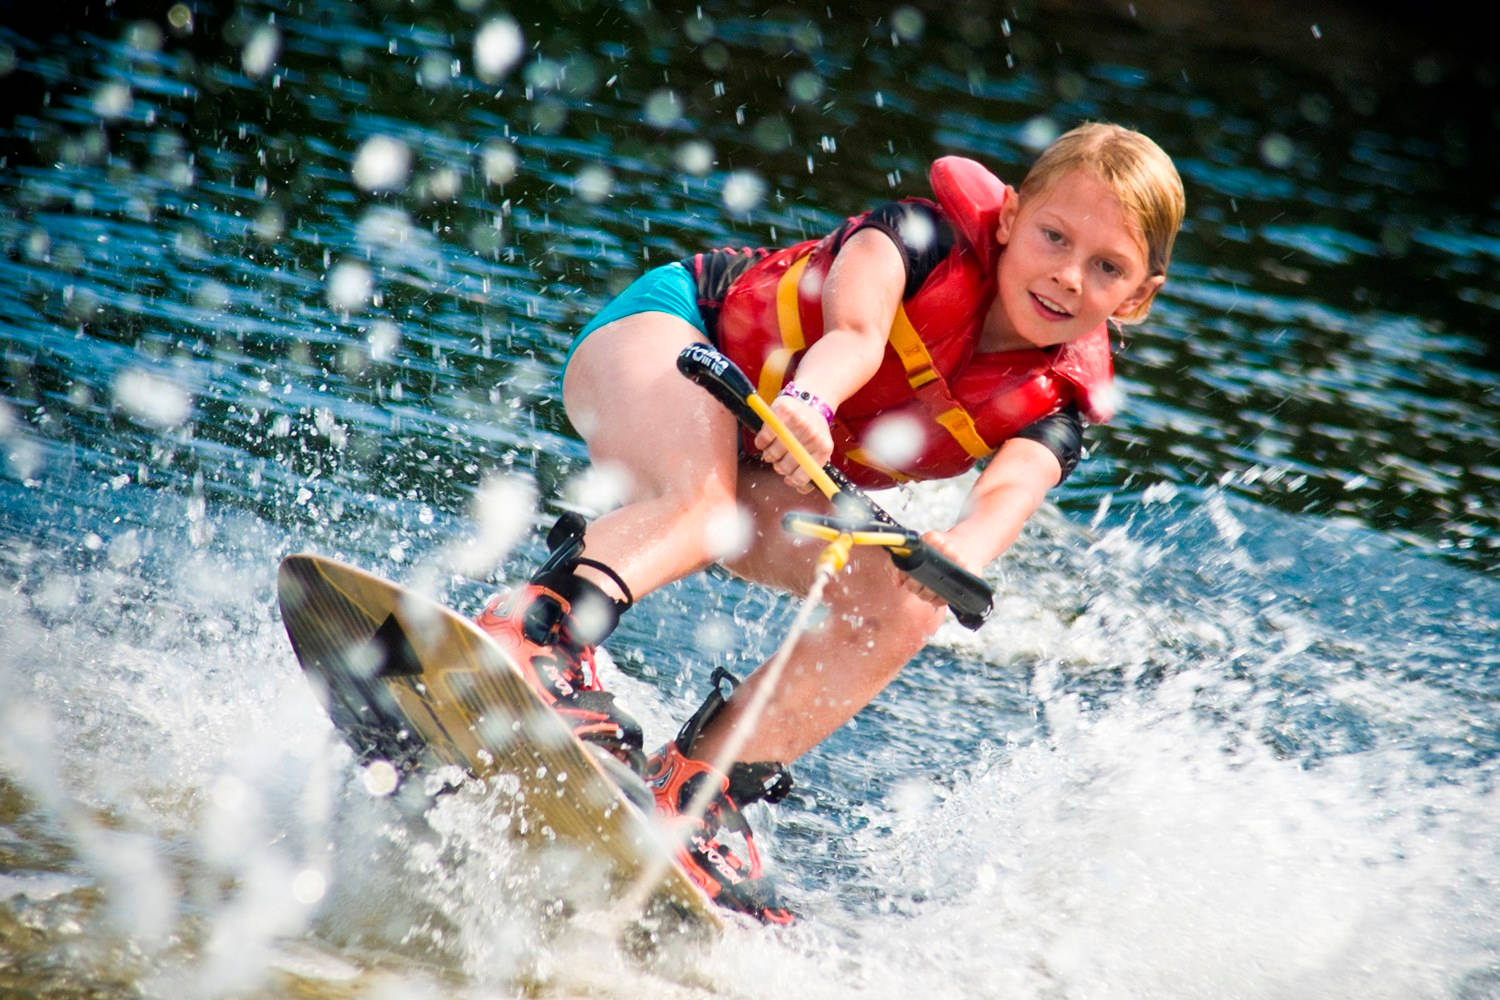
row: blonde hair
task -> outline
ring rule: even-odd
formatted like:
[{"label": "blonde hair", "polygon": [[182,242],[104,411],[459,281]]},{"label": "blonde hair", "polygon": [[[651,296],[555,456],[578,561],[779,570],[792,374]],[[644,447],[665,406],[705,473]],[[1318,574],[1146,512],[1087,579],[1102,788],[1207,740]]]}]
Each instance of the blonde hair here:
[{"label": "blonde hair", "polygon": [[[1166,276],[1173,246],[1185,213],[1185,198],[1182,181],[1169,156],[1150,138],[1141,133],[1115,124],[1090,122],[1070,130],[1047,147],[1029,170],[1019,189],[1023,199],[1046,192],[1062,176],[1074,169],[1088,169],[1114,192],[1127,216],[1135,222],[1146,245],[1148,274]],[[1117,317],[1120,321],[1133,322],[1144,318],[1150,307],[1150,298],[1135,315]]]}]

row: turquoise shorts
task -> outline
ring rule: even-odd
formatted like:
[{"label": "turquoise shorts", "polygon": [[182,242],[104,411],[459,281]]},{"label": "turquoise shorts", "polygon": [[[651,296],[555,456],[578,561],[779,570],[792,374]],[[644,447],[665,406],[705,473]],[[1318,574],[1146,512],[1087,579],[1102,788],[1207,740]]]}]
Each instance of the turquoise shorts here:
[{"label": "turquoise shorts", "polygon": [[708,333],[698,305],[696,281],[686,267],[680,261],[650,269],[611,301],[584,326],[571,345],[563,366],[564,371],[582,341],[600,327],[620,319],[643,312],[662,312],[684,319],[707,337]]}]

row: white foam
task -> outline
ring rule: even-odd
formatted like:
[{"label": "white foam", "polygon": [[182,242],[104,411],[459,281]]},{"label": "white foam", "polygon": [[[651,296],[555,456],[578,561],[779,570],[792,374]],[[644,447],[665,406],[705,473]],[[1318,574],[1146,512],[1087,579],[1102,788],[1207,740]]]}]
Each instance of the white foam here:
[{"label": "white foam", "polygon": [[[944,628],[941,655],[900,679],[857,727],[877,726],[891,712],[919,712],[920,724],[887,746],[839,739],[804,762],[794,803],[752,813],[759,843],[806,922],[787,931],[737,925],[691,957],[689,974],[632,960],[555,905],[587,902],[590,867],[569,854],[542,860],[511,842],[513,784],[465,785],[428,805],[411,783],[375,798],[296,667],[267,590],[280,534],[221,529],[203,549],[160,528],[137,528],[136,543],[179,570],[162,579],[139,559],[72,566],[61,554],[12,550],[10,565],[53,577],[46,587],[0,587],[0,765],[70,852],[63,884],[28,871],[0,876],[0,903],[59,920],[75,885],[98,889],[105,907],[75,916],[86,939],[141,957],[143,992],[176,996],[271,990],[276,969],[317,977],[320,966],[288,964],[288,937],[341,956],[328,975],[395,995],[430,995],[434,974],[475,994],[614,992],[672,997],[727,983],[745,997],[951,996],[1268,997],[1481,995],[1500,945],[1500,844],[1493,761],[1452,766],[1423,748],[1438,740],[1462,749],[1475,734],[1475,702],[1443,676],[1424,683],[1380,670],[1414,649],[1406,635],[1343,635],[1290,601],[1273,602],[1194,599],[1198,572],[1229,571],[1265,523],[1231,496],[1223,504],[1245,531],[1231,547],[1217,531],[1212,506],[1187,489],[1137,510],[1148,522],[1123,531],[1118,499],[1095,532],[1044,508],[1005,565],[997,623],[978,633]],[[606,682],[660,740],[697,704],[701,690],[669,697],[635,653],[624,671],[605,658]],[[1284,752],[1289,702],[1301,697],[1310,711],[1357,716],[1373,735],[1367,747],[1314,726],[1328,753]],[[964,498],[963,483],[881,494],[881,500],[919,528],[949,522]],[[919,749],[951,727],[999,724],[1017,729],[946,769]],[[702,649],[734,666],[745,631],[713,611],[696,628]],[[1004,696],[1020,699],[1038,714],[1034,725],[1001,718]],[[672,661],[655,648],[650,669]]]}]

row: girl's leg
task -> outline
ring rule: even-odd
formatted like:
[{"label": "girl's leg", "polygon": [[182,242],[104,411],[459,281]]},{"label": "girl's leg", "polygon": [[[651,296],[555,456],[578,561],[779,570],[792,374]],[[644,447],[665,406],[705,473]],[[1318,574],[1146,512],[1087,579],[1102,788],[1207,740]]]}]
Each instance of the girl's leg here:
[{"label": "girl's leg", "polygon": [[[611,566],[626,581],[636,598],[703,567],[720,557],[713,544],[735,524],[735,497],[738,457],[735,419],[705,392],[678,372],[675,358],[686,345],[707,341],[689,322],[665,312],[644,312],[621,318],[589,334],[575,351],[564,377],[563,396],[567,414],[585,441],[593,464],[614,466],[628,477],[626,504],[588,525],[584,554]],[[577,571],[611,593],[618,588],[606,577],[586,566]]]},{"label": "girl's leg", "polygon": [[[823,593],[830,615],[801,638],[738,758],[743,761],[775,761],[789,763],[830,735],[873,699],[925,643],[947,614],[899,587],[886,553],[865,547],[856,549],[848,567],[831,582]],[[827,510],[822,499],[796,494],[768,469],[741,468],[739,497],[754,519],[755,533],[751,551],[725,564],[740,576],[798,594],[810,588],[821,543],[791,538],[781,528],[782,515],[789,510]],[[690,750],[695,758],[711,759],[745,715],[745,709],[766,677],[763,668],[750,675]]]}]

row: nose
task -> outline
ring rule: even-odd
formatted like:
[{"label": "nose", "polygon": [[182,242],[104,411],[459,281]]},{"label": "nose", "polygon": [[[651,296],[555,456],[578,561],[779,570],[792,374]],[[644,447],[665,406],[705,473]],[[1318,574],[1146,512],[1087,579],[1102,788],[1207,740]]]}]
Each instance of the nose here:
[{"label": "nose", "polygon": [[1083,268],[1081,262],[1071,257],[1059,264],[1053,275],[1053,281],[1063,289],[1070,292],[1077,292],[1081,289],[1082,281],[1081,277]]}]

